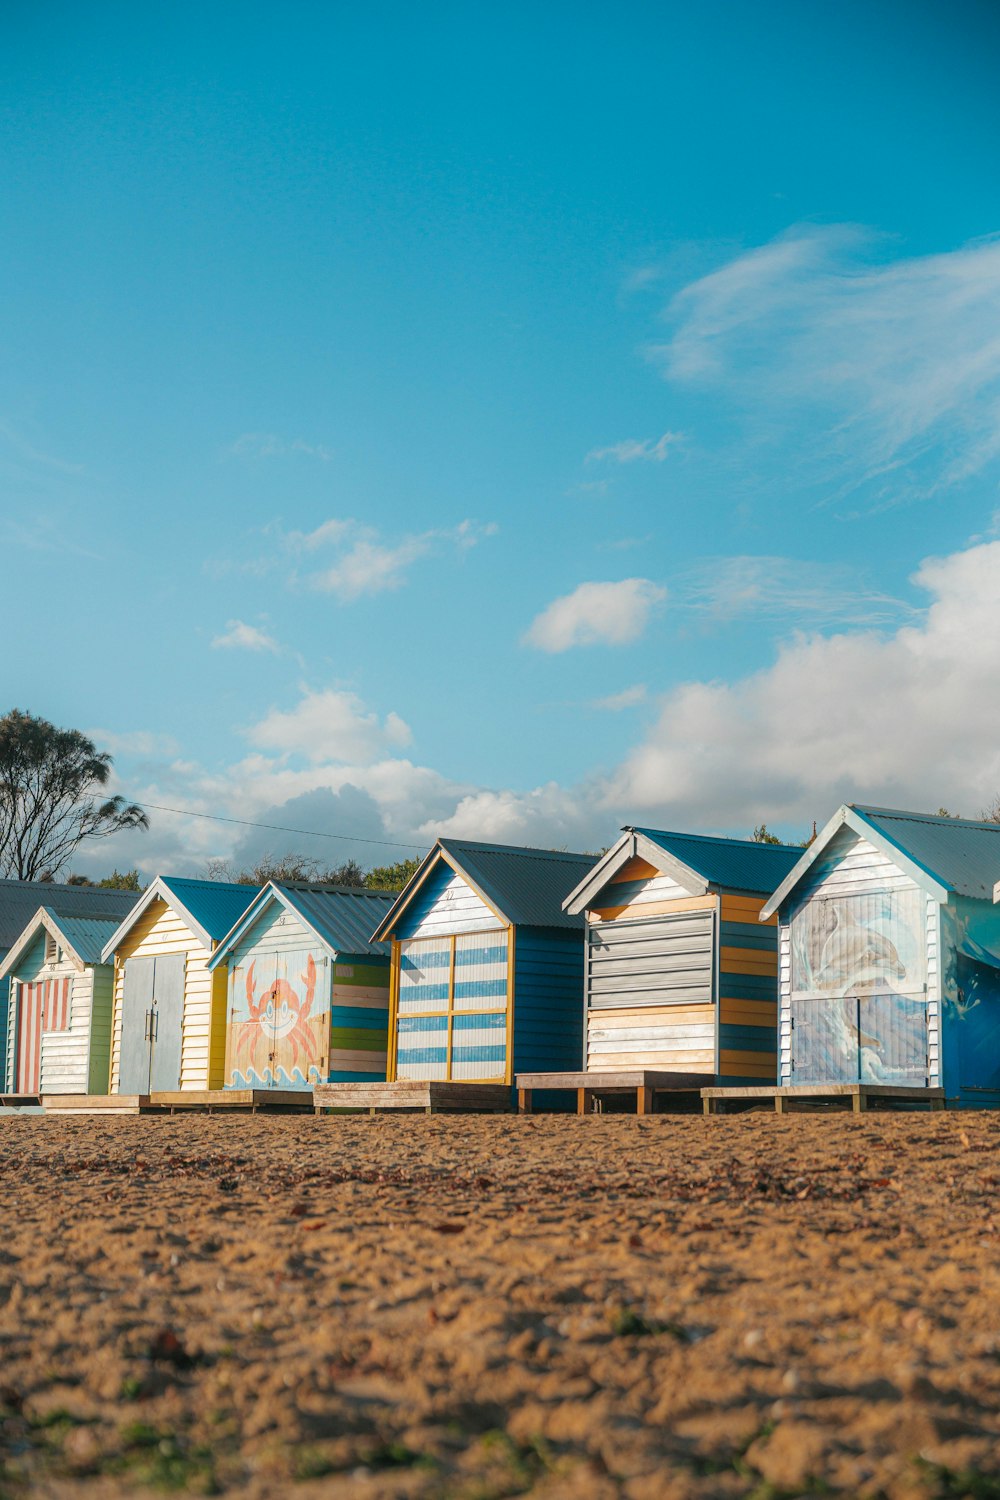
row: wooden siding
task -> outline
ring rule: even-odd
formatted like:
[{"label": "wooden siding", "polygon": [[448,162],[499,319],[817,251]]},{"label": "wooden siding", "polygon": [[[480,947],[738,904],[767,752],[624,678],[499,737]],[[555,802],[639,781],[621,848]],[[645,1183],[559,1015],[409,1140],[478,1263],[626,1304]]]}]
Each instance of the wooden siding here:
[{"label": "wooden siding", "polygon": [[672,912],[624,922],[616,921],[589,925],[586,934],[586,984],[589,1009],[650,1004],[707,1004],[715,999],[715,913],[709,909],[694,911]]},{"label": "wooden siding", "polygon": [[662,873],[643,859],[635,857],[624,865],[608,883],[600,894],[602,905],[588,910],[587,917],[590,922],[626,920],[651,916],[664,911],[697,910],[716,906],[716,898],[712,896],[695,896],[671,877]]},{"label": "wooden siding", "polygon": [[482,1082],[511,1081],[512,929],[498,927],[495,919],[486,931],[432,934],[393,942],[392,997],[390,1015],[391,1044],[387,1070],[389,1080],[425,1080]]},{"label": "wooden siding", "polygon": [[328,1079],[333,1082],[384,1082],[387,1072],[390,965],[388,958],[366,955],[355,958],[340,956],[334,966],[331,1014],[331,1040]]},{"label": "wooden siding", "polygon": [[220,1059],[217,1007],[221,1010],[224,1027],[226,982],[224,965],[214,972],[223,979],[214,978],[207,966],[209,951],[165,902],[156,898],[137,920],[125,937],[115,955],[115,973],[111,1065],[111,1093],[118,1093],[125,961],[132,957],[153,957],[170,954],[183,955],[186,961],[185,972],[180,1084],[181,1090],[222,1088],[224,1077]]},{"label": "wooden siding", "polygon": [[713,1003],[688,1006],[642,1006],[631,1009],[590,1010],[588,1017],[587,1072],[605,1072],[635,1067],[665,1071],[714,1073],[716,1048],[716,1009]]},{"label": "wooden siding", "polygon": [[513,1074],[525,1071],[554,1072],[581,1068],[584,1054],[584,935],[583,931],[518,927],[515,944],[513,1036]]},{"label": "wooden siding", "polygon": [[737,1079],[758,1082],[776,1082],[777,1071],[778,930],[776,917],[760,924],[758,915],[768,896],[726,893],[721,896],[719,934],[719,1005],[718,1072],[720,1079]]},{"label": "wooden siding", "polygon": [[485,931],[504,924],[497,915],[443,858],[428,875],[421,889],[401,917],[393,935],[400,940]]},{"label": "wooden siding", "polygon": [[[792,1083],[792,962],[791,919],[808,901],[853,896],[875,896],[883,892],[919,890],[912,878],[877,848],[850,828],[842,827],[782,909],[778,937],[778,1082],[783,1085]],[[932,896],[920,891],[925,913],[925,943],[929,1086],[940,1085],[940,989],[939,906]]]}]

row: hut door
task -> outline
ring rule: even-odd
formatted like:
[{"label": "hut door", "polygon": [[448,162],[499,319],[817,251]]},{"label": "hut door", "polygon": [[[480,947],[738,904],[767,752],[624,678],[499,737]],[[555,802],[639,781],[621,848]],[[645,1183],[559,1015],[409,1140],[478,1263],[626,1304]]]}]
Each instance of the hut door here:
[{"label": "hut door", "polygon": [[172,955],[155,958],[153,994],[152,998],[150,1092],[174,1091],[180,1088],[185,962],[184,955]]},{"label": "hut door", "polygon": [[278,955],[278,968],[273,991],[273,1003],[269,1009],[269,1059],[271,1082],[278,1088],[304,1087],[327,1079],[330,1025],[330,967],[325,954],[308,950],[297,950]]},{"label": "hut door", "polygon": [[44,982],[19,985],[18,1006],[16,1089],[18,1094],[38,1094],[40,1085],[41,1041]]},{"label": "hut door", "polygon": [[150,1024],[153,990],[154,958],[134,957],[126,960],[124,976],[119,1076],[119,1092],[128,1095],[146,1095],[149,1091],[151,1053]]},{"label": "hut door", "polygon": [[182,954],[154,958],[136,957],[126,960],[124,981],[119,1091],[124,1094],[146,1094],[153,1091],[176,1091],[180,1086],[180,1076],[185,959]]}]

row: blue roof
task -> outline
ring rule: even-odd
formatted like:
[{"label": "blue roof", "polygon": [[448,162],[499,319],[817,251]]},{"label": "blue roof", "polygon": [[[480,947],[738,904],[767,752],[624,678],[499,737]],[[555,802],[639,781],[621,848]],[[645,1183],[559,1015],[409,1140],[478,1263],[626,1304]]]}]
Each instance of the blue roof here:
[{"label": "blue roof", "polygon": [[372,890],[362,887],[324,886],[307,883],[272,883],[262,890],[215,949],[209,967],[215,967],[241,941],[272,902],[279,901],[296,913],[333,954],[390,957],[390,943],[373,941],[371,934],[395,903],[397,893]]},{"label": "blue roof", "polygon": [[1000,879],[1000,823],[970,820],[851,804],[852,809],[893,844],[946,887],[957,894],[992,901],[994,884]]},{"label": "blue roof", "polygon": [[635,827],[632,831],[643,836],[701,876],[709,885],[759,894],[771,894],[803,855],[803,847],[777,845],[703,835],[680,833]]},{"label": "blue roof", "polygon": [[65,938],[67,946],[73,950],[85,965],[100,964],[103,947],[119,925],[114,918],[65,917],[49,911],[54,925]]},{"label": "blue roof", "polygon": [[258,894],[259,888],[254,886],[181,877],[165,876],[160,878],[160,883],[175,895],[177,900],[194,920],[195,924],[216,941],[225,936]]}]

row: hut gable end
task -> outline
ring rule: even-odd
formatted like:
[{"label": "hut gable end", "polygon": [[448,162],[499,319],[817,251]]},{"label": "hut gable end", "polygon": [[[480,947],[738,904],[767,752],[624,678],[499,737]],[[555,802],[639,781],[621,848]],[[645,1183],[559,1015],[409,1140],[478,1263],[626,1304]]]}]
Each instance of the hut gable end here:
[{"label": "hut gable end", "polygon": [[425,880],[422,887],[402,914],[395,933],[398,938],[405,939],[487,931],[506,926],[466,881],[445,859],[441,858]]}]

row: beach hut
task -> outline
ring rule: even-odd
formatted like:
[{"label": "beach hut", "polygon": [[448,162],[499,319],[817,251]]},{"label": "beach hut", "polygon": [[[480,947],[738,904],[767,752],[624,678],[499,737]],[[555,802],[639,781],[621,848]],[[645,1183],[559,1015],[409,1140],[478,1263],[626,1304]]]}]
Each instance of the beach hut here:
[{"label": "beach hut", "polygon": [[5,1061],[5,1092],[9,1095],[71,1094],[104,1093],[108,1086],[113,975],[111,967],[101,962],[102,948],[117,926],[115,918],[65,917],[44,906],[36,912],[0,966],[0,980],[10,980],[10,1023]]},{"label": "beach hut", "polygon": [[577,1088],[584,1109],[594,1095],[635,1093],[640,1110],[651,1108],[653,1092],[715,1082],[774,1081],[776,1069],[777,939],[775,924],[762,928],[757,921],[764,902],[802,852],[782,845],[629,827],[564,901],[566,912],[586,918],[583,1047],[574,1072],[561,1081],[519,1075],[518,1086],[527,1095],[539,1088]]},{"label": "beach hut", "polygon": [[373,934],[376,941],[391,942],[392,978],[388,1080],[510,1087],[518,1069],[568,1067],[578,1060],[582,1040],[583,918],[563,911],[563,900],[595,861],[591,855],[483,843],[447,837],[439,839]]},{"label": "beach hut", "polygon": [[[136,893],[110,890],[100,887],[5,879],[0,881],[0,965],[4,962],[41,905],[60,916],[110,918],[117,925],[138,899]],[[0,976],[0,1067],[7,1057],[10,1040],[9,1013],[10,972]]]},{"label": "beach hut", "polygon": [[1000,869],[1000,825],[854,804],[842,806],[776,890],[763,910],[764,919],[778,916],[781,959],[780,1012],[780,1084],[790,1087],[869,1086],[921,1091],[942,1089],[949,1105],[1000,1106],[1000,911],[992,900]]},{"label": "beach hut", "polygon": [[396,894],[354,887],[271,883],[266,885],[209,958],[209,972],[229,968],[225,1082],[227,1088],[306,1088],[318,1083],[385,1081],[386,1073],[390,969],[389,943],[371,941],[371,931],[392,907]]},{"label": "beach hut", "polygon": [[110,1093],[136,1096],[181,1091],[222,1089],[224,1079],[227,993],[225,965],[208,970],[211,953],[258,893],[253,886],[159,875],[103,947],[102,962],[114,961],[114,991]]}]

